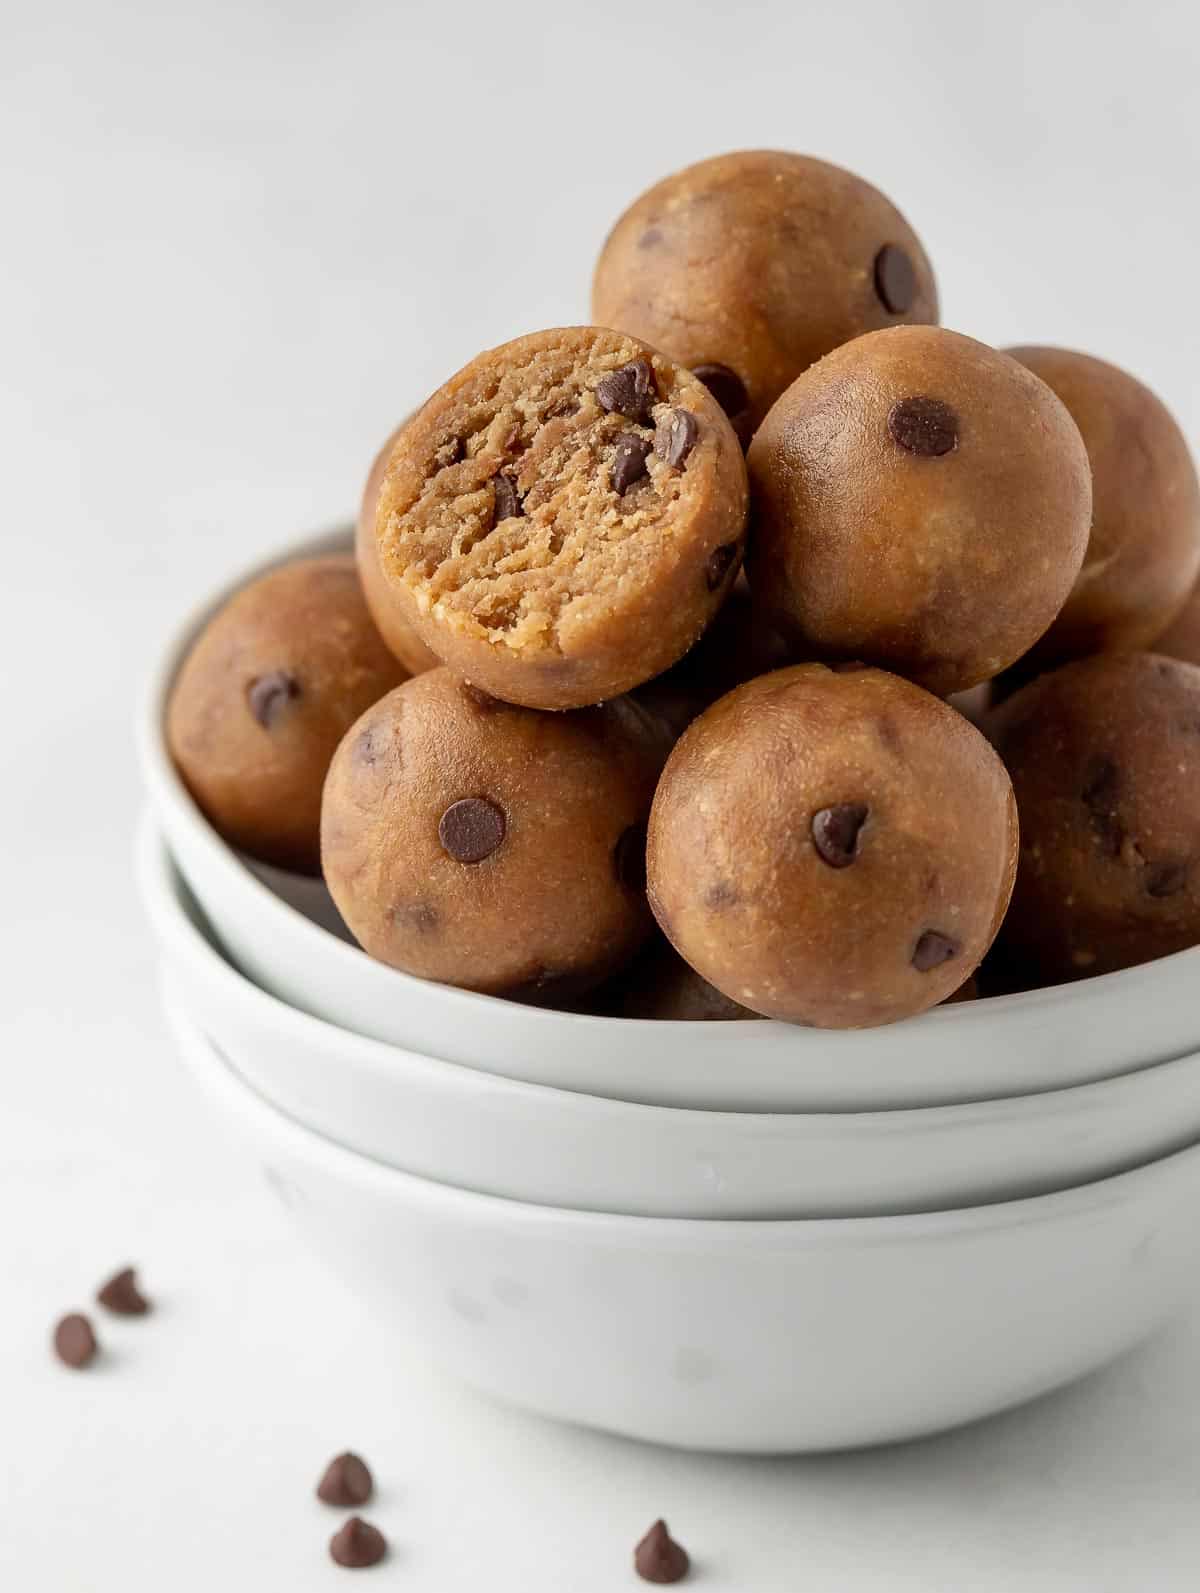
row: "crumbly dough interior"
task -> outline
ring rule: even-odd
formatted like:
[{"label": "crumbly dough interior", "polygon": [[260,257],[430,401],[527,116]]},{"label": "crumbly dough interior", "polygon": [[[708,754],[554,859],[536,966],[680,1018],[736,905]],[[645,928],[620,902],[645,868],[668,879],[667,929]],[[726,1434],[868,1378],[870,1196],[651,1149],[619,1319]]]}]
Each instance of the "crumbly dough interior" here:
[{"label": "crumbly dough interior", "polygon": [[[622,593],[650,582],[665,539],[678,532],[677,506],[689,495],[687,464],[673,466],[653,451],[657,420],[669,423],[681,383],[668,361],[653,358],[655,389],[642,419],[604,409],[595,388],[606,375],[646,355],[640,344],[615,340],[607,338],[563,339],[532,349],[524,359],[487,362],[455,393],[427,415],[430,429],[411,438],[423,476],[384,497],[379,528],[381,558],[392,577],[410,587],[419,609],[459,632],[519,651],[559,650],[559,624],[582,604],[597,613],[620,606]],[[646,450],[645,471],[622,494],[613,483],[614,466],[634,438],[633,451]]]}]

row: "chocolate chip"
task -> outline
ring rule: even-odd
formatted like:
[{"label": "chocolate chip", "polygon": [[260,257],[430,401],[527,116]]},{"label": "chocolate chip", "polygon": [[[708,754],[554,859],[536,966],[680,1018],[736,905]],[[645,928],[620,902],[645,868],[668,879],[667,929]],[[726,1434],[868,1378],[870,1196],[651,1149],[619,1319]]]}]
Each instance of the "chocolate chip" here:
[{"label": "chocolate chip", "polygon": [[833,868],[842,869],[853,863],[857,858],[860,832],[869,814],[867,804],[852,802],[837,804],[819,811],[812,817],[811,828],[815,849],[824,862]]},{"label": "chocolate chip", "polygon": [[635,892],[644,892],[646,884],[646,824],[636,823],[626,828],[616,842],[613,853],[614,871],[619,882],[628,889]]},{"label": "chocolate chip", "polygon": [[329,1548],[332,1559],[340,1566],[347,1568],[367,1568],[378,1564],[384,1557],[387,1551],[386,1539],[377,1528],[358,1517],[351,1517],[331,1540]]},{"label": "chocolate chip", "polygon": [[886,243],[877,253],[874,263],[874,281],[877,294],[887,311],[898,315],[906,313],[911,307],[916,297],[917,289],[916,273],[908,254],[898,246]]},{"label": "chocolate chip", "polygon": [[635,1570],[642,1580],[656,1584],[671,1584],[681,1581],[688,1573],[690,1566],[689,1556],[683,1548],[671,1538],[665,1522],[661,1519],[655,1522],[636,1547],[634,1555]]},{"label": "chocolate chip", "polygon": [[150,1303],[140,1291],[134,1269],[126,1268],[119,1271],[99,1289],[96,1296],[98,1303],[116,1315],[131,1316],[145,1315],[150,1309]]},{"label": "chocolate chip", "polygon": [[504,840],[506,832],[506,815],[500,807],[486,798],[472,797],[453,802],[442,814],[438,828],[439,838],[444,849],[454,860],[467,864],[479,863],[496,851]]},{"label": "chocolate chip", "polygon": [[676,408],[660,420],[656,428],[654,448],[656,454],[674,468],[681,468],[698,440],[699,428],[695,416],[686,409]]},{"label": "chocolate chip", "polygon": [[940,457],[955,450],[958,443],[958,419],[954,410],[940,399],[924,396],[912,396],[893,405],[888,417],[888,429],[894,441],[904,450],[919,457]]},{"label": "chocolate chip", "polygon": [[1143,878],[1144,887],[1147,894],[1156,899],[1165,899],[1178,894],[1185,888],[1188,878],[1188,866],[1184,863],[1161,863],[1148,867]]},{"label": "chocolate chip", "polygon": [[638,247],[642,249],[654,248],[662,241],[663,234],[660,228],[653,226],[646,229],[640,236],[638,242]]},{"label": "chocolate chip", "polygon": [[605,375],[596,385],[596,399],[605,411],[620,414],[631,420],[643,420],[657,396],[652,366],[646,358],[639,358],[626,365]]},{"label": "chocolate chip", "polygon": [[274,670],[252,680],[247,689],[247,699],[250,710],[259,725],[266,729],[272,728],[287,704],[300,696],[300,685],[295,676],[284,670]]},{"label": "chocolate chip", "polygon": [[911,961],[914,968],[921,972],[930,971],[958,955],[960,948],[955,940],[935,930],[926,930],[920,935],[912,955]]},{"label": "chocolate chip", "polygon": [[497,525],[510,518],[524,516],[523,502],[515,480],[507,473],[499,473],[493,478],[494,504],[493,525]]},{"label": "chocolate chip", "polygon": [[737,558],[738,552],[738,543],[729,543],[719,547],[710,555],[705,568],[705,583],[709,592],[716,592],[724,582]]},{"label": "chocolate chip", "polygon": [[635,484],[647,475],[646,459],[651,447],[650,441],[633,433],[623,433],[617,438],[611,468],[611,483],[614,491],[619,495],[623,495]]},{"label": "chocolate chip", "polygon": [[334,1458],[327,1467],[318,1485],[317,1496],[321,1501],[339,1508],[352,1508],[366,1503],[373,1493],[373,1480],[370,1470],[360,1457],[351,1452],[345,1452]]},{"label": "chocolate chip", "polygon": [[60,1361],[73,1369],[84,1369],[92,1362],[98,1350],[98,1344],[90,1322],[86,1316],[78,1313],[72,1313],[63,1317],[56,1326],[53,1338],[54,1350]]},{"label": "chocolate chip", "polygon": [[727,366],[717,363],[707,363],[693,367],[693,374],[704,383],[727,416],[732,419],[742,414],[748,408],[749,398],[745,385],[740,377]]}]

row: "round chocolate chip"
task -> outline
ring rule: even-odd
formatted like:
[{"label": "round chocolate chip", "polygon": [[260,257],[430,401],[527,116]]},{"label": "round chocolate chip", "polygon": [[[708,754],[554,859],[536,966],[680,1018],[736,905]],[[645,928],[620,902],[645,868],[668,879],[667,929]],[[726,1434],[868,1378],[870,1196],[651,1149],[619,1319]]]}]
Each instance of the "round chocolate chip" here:
[{"label": "round chocolate chip", "polygon": [[99,1348],[90,1322],[87,1317],[79,1313],[72,1313],[63,1317],[56,1326],[53,1338],[54,1349],[59,1360],[72,1369],[84,1369],[93,1361]]},{"label": "round chocolate chip", "polygon": [[361,1458],[351,1452],[345,1452],[331,1460],[318,1485],[317,1497],[324,1502],[339,1508],[353,1508],[366,1503],[373,1493],[373,1481],[371,1472]]},{"label": "round chocolate chip", "polygon": [[958,443],[958,419],[954,410],[940,399],[924,396],[914,396],[895,403],[888,416],[888,429],[894,441],[907,452],[920,457],[940,457],[955,450]]},{"label": "round chocolate chip", "polygon": [[853,863],[858,856],[860,832],[869,814],[869,807],[864,803],[851,802],[837,804],[819,811],[812,817],[811,828],[815,849],[823,861],[833,868],[842,869]]},{"label": "round chocolate chip", "polygon": [[146,1314],[150,1309],[150,1304],[139,1289],[135,1270],[126,1267],[115,1274],[97,1292],[97,1302],[116,1315],[137,1316]]},{"label": "round chocolate chip", "polygon": [[439,838],[446,853],[455,860],[465,864],[473,864],[484,860],[499,848],[506,835],[506,815],[500,807],[486,798],[472,797],[453,802],[442,814],[438,828]]},{"label": "round chocolate chip", "polygon": [[347,1568],[367,1568],[378,1564],[384,1557],[387,1551],[386,1539],[377,1528],[358,1517],[352,1517],[330,1541],[330,1553],[333,1560],[340,1566]]},{"label": "round chocolate chip", "polygon": [[908,255],[901,247],[886,243],[877,253],[874,263],[874,282],[879,299],[890,313],[899,315],[908,312],[916,298],[917,288],[916,272]]},{"label": "round chocolate chip", "polygon": [[614,846],[613,857],[614,869],[617,880],[626,888],[635,892],[643,892],[646,886],[646,824],[638,823],[625,828]]},{"label": "round chocolate chip", "polygon": [[640,358],[607,374],[598,382],[595,389],[597,401],[605,411],[620,414],[631,420],[642,420],[657,397],[652,366],[646,358]]},{"label": "round chocolate chip", "polygon": [[635,1571],[641,1579],[654,1584],[665,1585],[681,1581],[688,1573],[690,1562],[687,1552],[670,1535],[665,1522],[661,1519],[655,1522],[636,1547],[634,1555]]},{"label": "round chocolate chip", "polygon": [[719,363],[706,363],[693,367],[693,374],[704,383],[730,420],[741,415],[749,406],[749,396],[743,380],[731,368]]},{"label": "round chocolate chip", "polygon": [[686,409],[676,408],[660,421],[656,429],[654,448],[656,454],[674,468],[681,468],[690,454],[698,439],[699,429],[695,416]]},{"label": "round chocolate chip", "polygon": [[298,698],[301,692],[299,681],[290,672],[283,670],[274,670],[255,678],[247,688],[246,696],[250,711],[259,725],[266,729],[272,728],[288,704]]},{"label": "round chocolate chip", "polygon": [[911,961],[914,968],[921,972],[926,972],[938,967],[958,955],[960,948],[955,940],[936,930],[926,930],[920,936],[913,951]]},{"label": "round chocolate chip", "polygon": [[705,583],[708,591],[715,592],[722,586],[738,556],[738,543],[729,543],[716,548],[708,558],[705,569]]}]

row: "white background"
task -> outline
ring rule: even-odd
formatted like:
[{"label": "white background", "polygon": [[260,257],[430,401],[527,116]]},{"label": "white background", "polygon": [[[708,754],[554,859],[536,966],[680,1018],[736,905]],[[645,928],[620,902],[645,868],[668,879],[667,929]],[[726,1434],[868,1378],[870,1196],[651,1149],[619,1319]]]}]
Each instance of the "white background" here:
[{"label": "white background", "polygon": [[[370,1456],[385,1487],[374,1514],[398,1548],[371,1584],[440,1592],[598,1593],[631,1584],[628,1548],[653,1515],[665,1512],[698,1559],[697,1586],[720,1590],[1141,1593],[1194,1588],[1200,1575],[1200,1314],[1106,1375],[1030,1410],[920,1447],[838,1459],[743,1463],[654,1452],[499,1412],[395,1357],[381,1332],[300,1253],[265,1192],[230,1155],[173,1061],[155,1010],[153,964],[132,894],[128,849],[139,798],[129,735],[133,700],[158,638],[185,604],[256,552],[349,513],[375,445],[411,405],[480,348],[542,325],[586,318],[590,266],[609,223],[645,184],[677,165],[731,147],[772,145],[816,152],[864,173],[898,201],[923,236],[940,274],[946,323],[989,340],[1073,343],[1127,364],[1165,396],[1196,441],[1200,299],[1200,41],[1194,4],[718,3],[467,5],[56,4],[0,2],[0,864],[0,1587],[26,1593],[341,1587],[322,1547],[336,1522],[310,1495],[327,1454],[351,1444]],[[148,1322],[102,1326],[111,1352],[90,1376],[72,1376],[46,1354],[51,1322],[125,1258],[139,1261],[162,1309]]]}]

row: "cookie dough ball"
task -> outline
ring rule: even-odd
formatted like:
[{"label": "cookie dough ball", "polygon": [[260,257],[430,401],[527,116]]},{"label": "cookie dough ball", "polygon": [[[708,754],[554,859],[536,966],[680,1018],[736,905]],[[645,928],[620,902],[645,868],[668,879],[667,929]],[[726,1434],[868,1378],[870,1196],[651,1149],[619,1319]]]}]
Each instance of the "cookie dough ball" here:
[{"label": "cookie dough ball", "polygon": [[739,571],[748,494],[742,452],[725,416],[702,381],[625,334],[584,327],[534,333],[477,358],[432,397],[398,436],[379,493],[375,537],[387,593],[400,621],[459,673],[503,700],[548,710],[588,705],[617,695],[665,670],[697,639]]},{"label": "cookie dough ball", "polygon": [[708,382],[746,442],[777,398],[800,373],[834,348],[868,331],[903,323],[937,323],[938,301],[933,273],[920,241],[897,209],[879,191],[849,172],[810,157],[774,151],[748,151],[708,159],[665,179],[635,201],[616,224],[597,262],[593,287],[593,320],[634,333],[663,349]]},{"label": "cookie dough ball", "polygon": [[364,710],[405,678],[405,671],[385,646],[369,615],[352,556],[336,555],[297,561],[275,569],[235,594],[207,625],[186,657],[170,697],[166,725],[169,748],[185,784],[212,825],[230,844],[260,860],[298,872],[318,872],[321,793],[329,763],[343,735]]},{"label": "cookie dough ball", "polygon": [[502,703],[440,668],[414,678],[369,709],[338,748],[326,785],[322,829],[323,870],[335,902],[359,943],[375,958],[415,975],[484,992],[569,994],[600,982],[631,957],[652,927],[644,892],[644,826],[666,745],[656,724],[625,699],[574,713],[546,714]]},{"label": "cookie dough ball", "polygon": [[1043,667],[1098,652],[1136,650],[1152,645],[1179,611],[1200,572],[1200,483],[1186,440],[1169,411],[1151,391],[1125,371],[1091,356],[1058,348],[1018,347],[1009,352],[1054,390],[1077,424],[1089,457],[1093,483],[1093,509],[1089,546],[1073,589],[1054,623],[1033,649],[1033,661]]},{"label": "cookie dough ball", "polygon": [[757,599],[811,656],[829,659],[865,659],[945,695],[989,679],[1028,650],[1056,617],[1073,585],[1087,546],[1091,509],[1091,473],[1079,431],[1055,393],[1017,361],[973,340],[942,329],[909,327],[870,334],[834,352],[794,383],[772,409],[749,450],[756,523],[748,574]]},{"label": "cookie dough ball", "polygon": [[1154,650],[1159,654],[1200,666],[1200,584],[1193,591],[1176,619],[1166,632],[1156,641]]},{"label": "cookie dough ball", "polygon": [[356,526],[355,553],[365,598],[376,625],[388,646],[412,676],[438,666],[441,661],[419,638],[391,599],[380,567],[375,537],[375,518],[380,484],[394,445],[401,432],[411,419],[411,414],[389,437],[375,458],[365,485]]},{"label": "cookie dough ball", "polygon": [[618,983],[620,987],[615,993],[612,1015],[634,1019],[678,1021],[729,1021],[749,1019],[758,1016],[729,998],[704,979],[681,958],[665,940],[657,937]]},{"label": "cookie dough ball", "polygon": [[1057,982],[1136,965],[1200,942],[1200,669],[1148,653],[1097,655],[1041,677],[1011,698],[995,715],[990,733],[1013,779],[1021,821],[1020,868],[1002,941],[1017,962],[1033,967],[1043,982]]},{"label": "cookie dough ball", "polygon": [[865,1027],[894,1021],[944,1001],[972,974],[995,935],[1009,898],[1016,864],[1016,813],[1009,779],[987,741],[954,709],[900,678],[867,668],[840,671],[804,664],[761,677],[724,697],[691,726],[671,754],[655,799],[649,831],[648,874],[651,904],[661,927],[687,962],[732,1000],[769,1017],[829,1028]]}]

